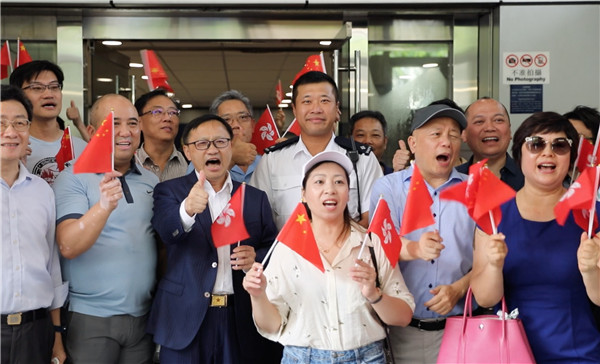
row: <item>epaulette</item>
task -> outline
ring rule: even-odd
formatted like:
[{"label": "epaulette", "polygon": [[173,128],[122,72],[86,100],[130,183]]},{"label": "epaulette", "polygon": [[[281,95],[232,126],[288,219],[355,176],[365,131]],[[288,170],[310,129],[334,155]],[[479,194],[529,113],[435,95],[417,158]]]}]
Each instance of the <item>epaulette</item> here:
[{"label": "epaulette", "polygon": [[295,144],[299,141],[299,136],[297,136],[288,139],[284,141],[278,143],[270,147],[264,149],[265,154],[279,150],[280,150],[288,146]]},{"label": "epaulette", "polygon": [[[351,139],[345,137],[337,136],[334,140],[336,144],[337,144],[348,151],[350,151],[354,150]],[[361,143],[355,141],[355,147],[359,154],[369,155],[370,154],[372,150],[371,146]]]}]

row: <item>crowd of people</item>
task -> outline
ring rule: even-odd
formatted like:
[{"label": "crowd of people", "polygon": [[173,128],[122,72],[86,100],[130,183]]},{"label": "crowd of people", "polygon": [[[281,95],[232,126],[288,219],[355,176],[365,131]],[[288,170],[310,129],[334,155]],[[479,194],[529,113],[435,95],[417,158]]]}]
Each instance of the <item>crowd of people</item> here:
[{"label": "crowd of people", "polygon": [[[484,96],[463,110],[451,100],[439,100],[415,111],[410,124],[410,137],[389,144],[398,145],[390,167],[382,161],[388,142],[386,117],[379,111],[363,111],[351,116],[349,137],[334,135],[341,117],[338,87],[330,76],[313,70],[304,74],[293,84],[292,107],[301,132],[259,154],[251,139],[256,124],[250,100],[239,91],[228,90],[215,97],[208,113],[181,125],[179,104],[160,88],[140,96],[134,103],[119,94],[104,95],[93,103],[87,127],[72,101],[66,113],[83,137],[73,139],[76,159],[112,110],[114,122],[114,170],[105,174],[74,173],[72,161],[60,172],[55,157],[60,147],[65,122],[61,120],[63,74],[59,66],[47,61],[33,61],[15,69],[1,93],[0,180],[2,203],[2,310],[1,363],[335,363],[339,362],[386,363],[389,349],[396,363],[433,363],[437,358],[447,317],[463,313],[465,295],[470,286],[481,312],[487,312],[505,297],[509,311],[518,307],[536,362],[600,362],[600,321],[595,321],[600,303],[600,231],[588,236],[571,214],[563,227],[556,222],[553,210],[570,185],[580,137],[595,142],[600,121],[598,110],[580,105],[564,115],[551,112],[534,113],[521,124],[512,137],[508,110],[498,101]],[[497,234],[488,234],[472,220],[465,205],[439,197],[444,189],[467,180],[470,165],[487,159],[487,168],[515,191],[516,196],[504,204]],[[389,205],[393,230],[400,231],[413,178],[418,168],[430,196],[433,224],[401,236],[402,247],[394,265],[388,259],[378,235],[366,232],[380,197]],[[248,237],[235,244],[216,247],[210,228],[240,188],[244,190],[243,219]],[[323,271],[284,244],[274,242],[282,227],[293,220],[310,225]],[[473,155],[462,162],[459,151],[464,141]],[[306,210],[306,217],[293,215],[300,202]],[[180,125],[183,129],[180,151],[175,147]]]}]

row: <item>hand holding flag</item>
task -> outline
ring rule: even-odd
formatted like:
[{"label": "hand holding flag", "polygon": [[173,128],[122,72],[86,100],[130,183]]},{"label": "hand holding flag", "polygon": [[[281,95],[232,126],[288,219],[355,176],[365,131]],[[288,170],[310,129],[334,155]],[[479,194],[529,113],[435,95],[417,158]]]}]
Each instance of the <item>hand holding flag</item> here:
[{"label": "hand holding flag", "polygon": [[86,147],[73,165],[73,173],[106,173],[114,170],[114,113],[110,112],[108,116],[103,121],[91,138]]},{"label": "hand holding flag", "polygon": [[[235,192],[223,210],[213,222],[211,226],[211,233],[214,245],[218,248],[222,246],[229,245],[248,239],[250,237],[244,223],[243,212],[244,200],[246,184],[244,182]],[[248,249],[246,248],[242,249],[238,249],[237,253],[241,254]],[[250,246],[252,252],[255,250]],[[254,260],[252,259],[251,265]]]}]

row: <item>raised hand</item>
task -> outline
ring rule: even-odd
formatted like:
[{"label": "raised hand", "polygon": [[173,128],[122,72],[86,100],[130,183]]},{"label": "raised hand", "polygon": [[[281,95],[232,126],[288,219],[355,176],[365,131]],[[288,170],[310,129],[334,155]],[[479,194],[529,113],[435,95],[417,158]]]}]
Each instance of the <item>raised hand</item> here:
[{"label": "raised hand", "polygon": [[232,160],[233,164],[246,166],[253,163],[257,155],[257,149],[254,144],[245,142],[241,140],[238,136],[234,136],[232,143]]},{"label": "raised hand", "polygon": [[442,243],[443,239],[442,238],[437,230],[423,233],[419,239],[418,244],[418,257],[424,260],[428,260],[437,259],[440,255],[441,251],[446,247]]},{"label": "raised hand", "polygon": [[410,163],[411,154],[404,140],[400,139],[398,142],[399,147],[396,151],[393,158],[392,165],[394,172],[402,170],[408,167]]},{"label": "raised hand", "polygon": [[208,202],[208,193],[204,190],[204,186],[206,178],[204,171],[200,171],[198,180],[195,185],[191,189],[185,201],[185,210],[187,214],[191,217],[196,214],[201,213],[206,209]]},{"label": "raised hand", "polygon": [[117,206],[119,200],[123,197],[123,193],[122,186],[120,181],[117,177],[123,176],[121,172],[115,171],[105,173],[102,179],[99,184],[100,194],[100,199],[99,203],[101,208],[108,211],[112,212]]}]

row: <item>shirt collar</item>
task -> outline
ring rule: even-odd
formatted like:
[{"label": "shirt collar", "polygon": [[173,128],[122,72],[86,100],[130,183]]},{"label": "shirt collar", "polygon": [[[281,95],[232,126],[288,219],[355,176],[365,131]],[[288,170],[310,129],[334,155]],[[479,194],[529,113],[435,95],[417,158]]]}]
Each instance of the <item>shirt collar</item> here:
[{"label": "shirt collar", "polygon": [[[144,149],[145,143],[141,143],[143,144],[140,147],[136,152],[137,155],[140,160],[141,164],[143,164],[149,161],[153,164],[155,164],[154,162]],[[169,160],[176,159],[180,159],[180,156],[177,149],[173,145],[173,150],[170,156],[169,155]]]},{"label": "shirt collar", "polygon": [[[295,144],[293,152],[293,156],[295,156],[299,153],[304,153],[309,156],[312,157],[312,156],[308,150],[303,142],[302,137],[300,135],[298,143]],[[331,139],[324,150],[332,150],[334,145],[335,145],[335,135],[336,134],[332,133]]]},{"label": "shirt collar", "polygon": [[[208,180],[205,180],[205,184],[204,185],[205,189],[209,194],[210,195],[214,195],[220,193],[220,192],[225,190],[229,192],[230,194],[233,189],[233,184],[230,173],[228,171],[227,173],[227,177],[225,182],[221,190],[216,192]],[[194,172],[196,175],[197,179],[199,179],[199,172],[195,169],[194,168]]]},{"label": "shirt collar", "polygon": [[[454,168],[452,168],[451,172],[447,180],[439,187],[436,189],[438,190],[443,188],[450,183],[459,182],[466,180],[465,175],[460,173]],[[404,177],[404,182],[409,182],[412,177],[414,170],[414,168],[412,162],[410,166],[407,170],[406,168],[407,173]],[[425,182],[430,189],[431,187],[425,180]]]}]

